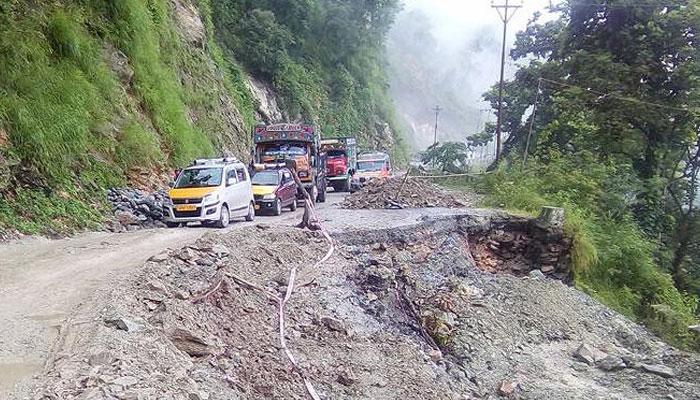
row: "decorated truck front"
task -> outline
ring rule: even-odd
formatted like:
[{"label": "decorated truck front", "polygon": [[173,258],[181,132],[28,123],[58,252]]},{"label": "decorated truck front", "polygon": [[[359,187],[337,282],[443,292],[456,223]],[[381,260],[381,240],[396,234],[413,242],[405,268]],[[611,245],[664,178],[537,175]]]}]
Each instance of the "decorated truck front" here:
[{"label": "decorated truck front", "polygon": [[325,162],[320,151],[320,135],[313,126],[298,124],[275,124],[256,126],[253,133],[254,153],[254,162],[260,164],[276,164],[293,161],[295,165],[296,172],[304,187],[315,201],[324,202],[326,193]]},{"label": "decorated truck front", "polygon": [[357,153],[356,138],[348,137],[341,137],[339,138],[323,139],[321,142],[321,151],[325,154],[326,162],[326,174],[328,185],[332,187],[338,192],[350,190],[350,185],[356,161]]}]

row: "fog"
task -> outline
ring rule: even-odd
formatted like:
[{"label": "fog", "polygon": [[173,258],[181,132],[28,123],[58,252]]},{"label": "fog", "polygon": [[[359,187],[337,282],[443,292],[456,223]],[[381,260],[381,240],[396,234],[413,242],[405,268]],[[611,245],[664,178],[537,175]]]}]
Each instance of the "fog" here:
[{"label": "fog", "polygon": [[[491,0],[404,0],[404,7],[389,35],[388,48],[391,92],[396,104],[399,118],[414,150],[422,150],[433,143],[435,114],[432,110],[437,104],[442,108],[438,132],[438,141],[463,141],[468,136],[482,129],[485,122],[496,120],[488,105],[482,101],[482,94],[499,80],[502,31],[502,23],[497,11],[491,7]],[[546,14],[545,7],[549,5],[549,0],[525,0],[508,25],[508,47],[512,47],[517,32],[524,29],[535,11],[539,10]],[[506,65],[506,74],[511,77],[517,66],[509,59]],[[519,0],[511,0],[510,4],[519,4]],[[505,0],[496,0],[498,4],[503,4]]]}]

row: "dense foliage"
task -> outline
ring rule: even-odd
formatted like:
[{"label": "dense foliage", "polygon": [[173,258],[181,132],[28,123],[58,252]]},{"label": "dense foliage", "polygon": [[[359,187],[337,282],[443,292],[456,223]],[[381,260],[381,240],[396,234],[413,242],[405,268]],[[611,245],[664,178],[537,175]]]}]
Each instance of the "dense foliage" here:
[{"label": "dense foliage", "polygon": [[397,133],[392,103],[387,91],[387,79],[384,72],[384,38],[398,10],[399,0],[344,1],[324,0],[251,0],[229,1],[213,1],[214,19],[218,37],[224,48],[256,76],[273,83],[284,100],[284,105],[291,119],[312,122],[321,126],[326,136],[356,136],[364,148],[390,150],[399,158],[405,157],[404,144]]},{"label": "dense foliage", "polygon": [[[541,24],[536,17],[519,36],[510,56],[524,65],[506,86],[506,104],[503,130],[510,135],[504,146],[509,161],[483,183],[493,202],[534,212],[545,203],[563,204],[569,212],[569,229],[575,237],[576,285],[624,313],[641,320],[679,346],[699,344],[686,327],[693,322],[700,290],[697,279],[700,273],[698,213],[692,200],[697,196],[698,155],[700,115],[696,105],[700,99],[700,48],[697,42],[699,15],[698,3],[681,0],[623,0],[607,1],[569,0],[557,8],[561,18]],[[521,162],[528,138],[531,160],[524,169]],[[494,90],[485,96],[496,106]],[[537,113],[531,113],[537,98]]]},{"label": "dense foliage", "polygon": [[[352,1],[298,0],[294,1],[182,0],[177,8],[171,0],[5,0],[0,2],[0,230],[13,227],[25,232],[65,232],[75,228],[91,227],[101,219],[104,188],[124,184],[129,175],[163,170],[190,162],[193,158],[231,151],[245,158],[250,153],[250,131],[255,123],[255,101],[247,86],[246,71],[275,86],[290,119],[319,123],[325,134],[357,135],[366,146],[401,149],[393,128],[392,105],[387,95],[383,66],[383,38],[397,10],[397,1]],[[202,20],[206,36],[201,43],[189,42],[176,14],[178,7],[189,10]]]}]

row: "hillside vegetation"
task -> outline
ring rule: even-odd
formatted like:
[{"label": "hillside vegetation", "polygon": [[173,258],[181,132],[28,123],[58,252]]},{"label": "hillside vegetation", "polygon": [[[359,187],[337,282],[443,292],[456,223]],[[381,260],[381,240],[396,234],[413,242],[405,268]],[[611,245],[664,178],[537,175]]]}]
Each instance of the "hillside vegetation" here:
[{"label": "hillside vegetation", "polygon": [[[481,189],[490,194],[489,203],[536,213],[543,204],[555,204],[567,208],[569,232],[574,236],[574,263],[577,286],[624,314],[641,321],[675,345],[699,347],[698,336],[687,328],[696,322],[700,289],[700,215],[693,200],[697,196],[700,165],[700,113],[697,108],[700,92],[700,55],[697,40],[700,24],[698,2],[657,0],[600,2],[570,0],[558,8],[560,18],[547,22],[532,21],[526,31],[520,33],[511,57],[524,65],[506,86],[506,105],[503,128],[510,136],[505,144],[506,162],[481,182]],[[497,107],[496,88],[485,96]],[[530,158],[526,165],[522,156],[528,148]]]},{"label": "hillside vegetation", "polygon": [[248,74],[266,83],[278,95],[282,114],[290,120],[317,123],[326,135],[356,135],[367,147],[381,147],[401,154],[402,144],[394,130],[392,105],[387,95],[383,67],[383,38],[397,8],[395,1],[366,2],[318,0],[280,1],[168,0],[59,0],[41,2],[13,0],[0,2],[0,228],[33,233],[60,233],[93,226],[101,220],[104,188],[126,184],[132,175],[155,175],[198,157],[231,152],[245,158],[249,155],[249,132],[257,120],[258,101],[248,89]]}]

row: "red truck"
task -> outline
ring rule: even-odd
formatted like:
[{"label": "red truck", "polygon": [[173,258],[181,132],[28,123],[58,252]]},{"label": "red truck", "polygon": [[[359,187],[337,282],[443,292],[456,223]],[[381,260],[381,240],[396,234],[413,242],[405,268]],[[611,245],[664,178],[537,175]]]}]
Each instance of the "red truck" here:
[{"label": "red truck", "polygon": [[338,138],[321,139],[321,151],[326,155],[326,178],[329,186],[333,187],[335,192],[346,192],[350,190],[350,183],[354,172],[357,154],[355,138],[349,137],[342,137]]}]

